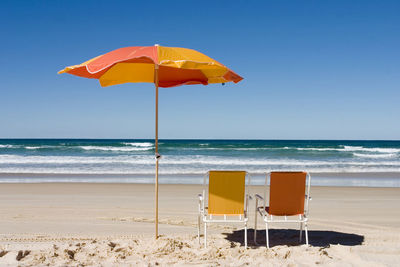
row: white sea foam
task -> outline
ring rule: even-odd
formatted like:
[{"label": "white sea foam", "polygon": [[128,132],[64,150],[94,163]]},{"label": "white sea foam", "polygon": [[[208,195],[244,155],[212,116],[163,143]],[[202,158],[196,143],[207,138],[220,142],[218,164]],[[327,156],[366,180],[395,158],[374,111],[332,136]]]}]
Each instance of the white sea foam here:
[{"label": "white sea foam", "polygon": [[400,148],[367,148],[359,146],[344,146],[344,150],[347,151],[359,151],[370,152],[387,153],[400,153]]},{"label": "white sea foam", "polygon": [[294,149],[302,151],[344,151],[344,149],[342,148],[294,148]]},{"label": "white sea foam", "polygon": [[[107,157],[93,157],[71,156],[28,156],[6,155],[0,155],[0,164],[82,164],[114,164],[118,163],[139,164],[151,164],[155,162],[152,156],[140,157],[141,156],[129,157],[125,156]],[[1,172],[1,166],[0,169]]]},{"label": "white sea foam", "polygon": [[[0,173],[7,174],[76,174],[111,175],[150,175],[154,175],[154,167],[153,165],[146,168],[118,168],[114,166],[114,168],[80,168],[68,167],[46,168],[42,167],[38,168],[28,167],[21,168],[13,167],[2,168]],[[310,172],[321,173],[369,173],[373,172],[376,173],[389,172],[398,173],[400,172],[400,168],[392,167],[383,169],[378,167],[372,168],[351,167],[343,168],[335,168],[335,169],[323,167],[310,167],[305,169]],[[160,169],[160,175],[202,175],[211,169],[206,167],[196,168],[178,168],[164,167]],[[304,168],[292,166],[290,167],[282,167],[266,166],[262,168],[245,168],[250,174],[263,175],[267,172],[272,171],[295,171],[304,170]],[[220,167],[219,170],[244,170],[241,168],[229,166],[230,167]]]},{"label": "white sea foam", "polygon": [[123,142],[125,143],[121,143],[128,146],[141,147],[153,147],[153,143],[147,142]]},{"label": "white sea foam", "polygon": [[205,147],[205,144],[204,146],[198,147],[193,147],[179,148],[182,150],[197,150],[201,151],[208,150],[227,151],[262,151],[275,150],[279,150],[282,148],[273,148],[263,147],[255,148],[257,147],[242,148],[228,147],[230,146],[224,147]]},{"label": "white sea foam", "polygon": [[[236,158],[209,156],[179,156],[175,155],[163,157],[160,163],[164,166],[173,165],[179,165],[186,169],[192,166],[265,166],[329,166],[333,168],[340,166],[362,166],[367,167],[388,166],[400,166],[400,161],[396,160],[386,161],[350,161],[338,160],[334,161],[312,160],[278,159],[241,158]],[[84,165],[87,164],[105,164],[109,167],[114,164],[145,165],[154,165],[154,159],[152,155],[124,155],[101,157],[103,156],[94,156],[90,157],[84,156],[30,156],[8,155],[0,155],[0,172],[3,170],[1,165],[10,164],[70,164]]]},{"label": "white sea foam", "polygon": [[369,152],[388,153],[400,153],[400,149],[398,148],[367,148],[360,146],[344,146],[341,148],[317,148],[313,147],[299,148],[294,148],[296,149],[302,151],[300,150],[311,151],[332,151],[351,152],[355,151],[362,152]]},{"label": "white sea foam", "polygon": [[145,151],[153,149],[150,147],[121,147],[103,146],[80,146],[78,147],[84,150],[91,150],[110,151],[119,151],[123,152],[136,151]]},{"label": "white sea foam", "polygon": [[35,149],[39,149],[43,147],[33,146],[26,146],[25,149],[34,150]]},{"label": "white sea foam", "polygon": [[16,146],[10,145],[6,144],[8,145],[1,145],[0,143],[0,148],[13,148]]},{"label": "white sea foam", "polygon": [[357,153],[353,153],[354,156],[365,158],[377,158],[375,159],[384,158],[392,158],[397,157],[397,154],[396,153],[382,154],[365,154]]}]

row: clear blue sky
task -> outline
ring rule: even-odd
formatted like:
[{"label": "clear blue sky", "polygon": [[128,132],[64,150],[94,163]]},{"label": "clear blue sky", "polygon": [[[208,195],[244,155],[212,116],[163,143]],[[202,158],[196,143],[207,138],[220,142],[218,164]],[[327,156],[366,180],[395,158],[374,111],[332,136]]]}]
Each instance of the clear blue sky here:
[{"label": "clear blue sky", "polygon": [[191,48],[201,51],[223,63],[245,78],[242,82],[235,84],[203,86],[184,86],[160,90],[160,138],[224,138],[247,139],[400,139],[400,1],[343,1],[71,1],[0,1],[0,57],[0,138],[46,137],[85,138],[154,138],[154,90],[152,84],[128,84],[102,88],[97,81],[68,75],[56,75],[57,71],[68,65],[73,65],[120,47],[158,44]]}]

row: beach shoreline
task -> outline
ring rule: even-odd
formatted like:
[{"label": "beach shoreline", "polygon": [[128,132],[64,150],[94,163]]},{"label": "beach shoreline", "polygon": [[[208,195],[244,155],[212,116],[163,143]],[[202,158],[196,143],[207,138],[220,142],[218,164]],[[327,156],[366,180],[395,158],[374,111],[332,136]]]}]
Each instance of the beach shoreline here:
[{"label": "beach shoreline", "polygon": [[[78,173],[74,174],[64,173],[0,173],[0,184],[7,183],[97,183],[104,183],[154,184],[154,175],[130,174],[92,174]],[[383,172],[377,173],[371,172],[359,173],[361,172],[348,173],[319,173],[311,172],[312,181],[312,185],[316,186],[365,187],[377,187],[400,188],[400,172]],[[202,185],[204,175],[190,175],[185,174],[177,175],[166,175],[160,174],[159,179],[159,184],[185,184]],[[250,173],[251,177],[251,185],[263,185],[265,182],[265,173],[261,174]]]}]

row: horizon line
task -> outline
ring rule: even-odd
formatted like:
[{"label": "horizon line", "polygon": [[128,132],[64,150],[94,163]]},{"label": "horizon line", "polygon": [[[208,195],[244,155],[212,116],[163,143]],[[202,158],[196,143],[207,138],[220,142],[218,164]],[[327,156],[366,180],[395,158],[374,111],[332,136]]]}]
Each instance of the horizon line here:
[{"label": "horizon line", "polygon": [[[165,140],[204,140],[227,141],[284,141],[400,141],[400,139],[312,139],[273,139],[275,138],[268,139],[264,139],[252,138],[248,139],[230,138],[223,139],[219,138],[211,139],[213,138],[159,138],[158,141]],[[7,138],[0,137],[0,140],[154,140],[154,138],[89,138],[85,137],[81,138],[73,137],[74,138],[64,137],[27,137],[19,138],[21,137],[16,138],[6,137]]]}]

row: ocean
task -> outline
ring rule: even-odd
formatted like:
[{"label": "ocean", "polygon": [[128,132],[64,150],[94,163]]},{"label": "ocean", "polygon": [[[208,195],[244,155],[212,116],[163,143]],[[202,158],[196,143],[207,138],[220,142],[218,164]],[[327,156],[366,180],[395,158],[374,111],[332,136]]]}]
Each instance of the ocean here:
[{"label": "ocean", "polygon": [[[160,183],[177,183],[200,184],[207,170],[247,170],[252,178],[252,184],[264,184],[266,172],[284,170],[289,171],[302,170],[309,171],[312,175],[312,184],[326,186],[360,186],[383,187],[400,187],[400,141],[360,141],[306,140],[183,140],[159,140],[159,152],[162,156],[160,163]],[[137,139],[0,139],[0,182],[113,182],[154,183],[154,140]]]}]

